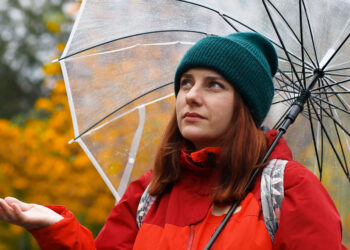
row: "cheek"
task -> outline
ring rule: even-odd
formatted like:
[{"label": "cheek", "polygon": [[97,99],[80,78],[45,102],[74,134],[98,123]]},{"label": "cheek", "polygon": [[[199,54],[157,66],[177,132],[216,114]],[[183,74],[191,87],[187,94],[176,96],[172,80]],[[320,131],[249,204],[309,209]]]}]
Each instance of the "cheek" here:
[{"label": "cheek", "polygon": [[233,101],[228,101],[224,103],[224,106],[222,102],[218,103],[214,112],[216,115],[216,121],[218,124],[218,126],[224,129],[227,129],[232,120],[233,114]]},{"label": "cheek", "polygon": [[180,120],[181,116],[181,109],[180,100],[179,102],[177,98],[176,100],[175,106],[176,118],[179,129],[180,127],[181,129],[180,125],[182,124],[180,124],[181,118]]}]

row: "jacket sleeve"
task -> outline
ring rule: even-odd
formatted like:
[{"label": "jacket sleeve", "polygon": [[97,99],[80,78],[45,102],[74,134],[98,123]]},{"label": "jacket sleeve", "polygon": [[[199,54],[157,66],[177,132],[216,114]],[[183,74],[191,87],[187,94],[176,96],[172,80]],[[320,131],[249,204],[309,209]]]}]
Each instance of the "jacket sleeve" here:
[{"label": "jacket sleeve", "polygon": [[38,243],[41,249],[59,250],[68,249],[82,249],[86,250],[95,249],[132,249],[138,230],[136,223],[136,212],[140,198],[151,179],[151,171],[149,171],[138,179],[130,184],[127,190],[118,204],[112,210],[106,222],[95,241],[91,232],[79,223],[72,213],[63,206],[47,206],[51,209],[63,216],[64,219],[50,226],[43,228],[29,231],[34,237]]},{"label": "jacket sleeve", "polygon": [[86,250],[95,249],[92,233],[78,222],[74,215],[63,206],[47,206],[47,207],[58,213],[64,217],[62,220],[47,227],[41,229],[31,230],[29,231],[34,237],[38,243],[41,249],[45,250],[51,249],[49,250],[78,249],[82,249]]},{"label": "jacket sleeve", "polygon": [[328,249],[337,250],[346,249],[342,244],[342,229],[340,217],[336,208],[331,198],[316,176],[303,166],[296,162],[292,161],[287,164],[284,175],[284,198],[281,209],[281,213],[279,227],[276,233],[273,245],[273,250],[284,250],[291,249],[295,250],[302,249]]}]

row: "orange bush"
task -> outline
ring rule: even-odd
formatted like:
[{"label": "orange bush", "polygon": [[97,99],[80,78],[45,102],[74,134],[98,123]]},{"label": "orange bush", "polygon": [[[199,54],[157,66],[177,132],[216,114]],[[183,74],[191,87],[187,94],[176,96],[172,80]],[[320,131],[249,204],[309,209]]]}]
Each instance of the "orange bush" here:
[{"label": "orange bush", "polygon": [[[34,108],[36,112],[45,112],[47,119],[28,119],[22,127],[13,124],[9,121],[4,119],[0,120],[0,177],[0,197],[14,196],[27,202],[43,204],[63,204],[76,214],[83,224],[95,229],[101,227],[115,202],[110,192],[85,154],[76,143],[68,144],[69,140],[73,138],[73,129],[63,80],[59,79],[49,98],[39,98],[36,102]],[[17,240],[25,237],[22,229],[16,226],[0,223],[0,249],[11,247]],[[45,71],[50,75],[57,74],[57,69]],[[32,238],[30,241],[35,245]]]}]

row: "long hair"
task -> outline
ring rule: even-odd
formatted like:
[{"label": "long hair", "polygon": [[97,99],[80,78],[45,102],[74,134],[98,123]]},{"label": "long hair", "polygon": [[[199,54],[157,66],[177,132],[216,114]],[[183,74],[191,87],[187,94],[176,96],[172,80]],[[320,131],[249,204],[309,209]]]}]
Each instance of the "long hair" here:
[{"label": "long hair", "polygon": [[[220,163],[217,167],[217,184],[213,190],[213,203],[231,203],[245,196],[244,189],[251,175],[255,168],[259,168],[264,166],[261,162],[267,150],[267,139],[263,132],[257,128],[251,114],[239,94],[235,91],[234,93],[233,116],[228,130],[222,140],[220,158]],[[150,194],[159,196],[171,188],[172,185],[181,177],[180,154],[181,149],[185,144],[185,147],[193,147],[193,144],[182,136],[178,127],[176,117],[176,113],[174,112],[168,125],[162,140],[158,148],[154,164],[152,176],[152,182],[149,191]]]}]

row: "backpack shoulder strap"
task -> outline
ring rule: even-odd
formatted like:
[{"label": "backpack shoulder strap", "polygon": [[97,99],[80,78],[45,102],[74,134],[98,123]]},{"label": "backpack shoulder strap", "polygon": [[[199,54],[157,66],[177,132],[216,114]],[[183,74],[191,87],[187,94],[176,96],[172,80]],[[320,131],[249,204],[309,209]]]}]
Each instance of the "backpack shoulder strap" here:
[{"label": "backpack shoulder strap", "polygon": [[280,217],[280,211],[282,203],[284,196],[284,170],[286,165],[288,161],[284,160],[276,159],[272,159],[269,163],[263,170],[262,174],[261,183],[261,201],[263,214],[265,225],[269,233],[272,243],[277,230]]},{"label": "backpack shoulder strap", "polygon": [[149,194],[148,191],[150,187],[151,184],[149,184],[142,195],[138,205],[138,207],[136,215],[136,220],[138,227],[139,228],[140,228],[149,210],[154,202],[156,198],[156,197]]}]

